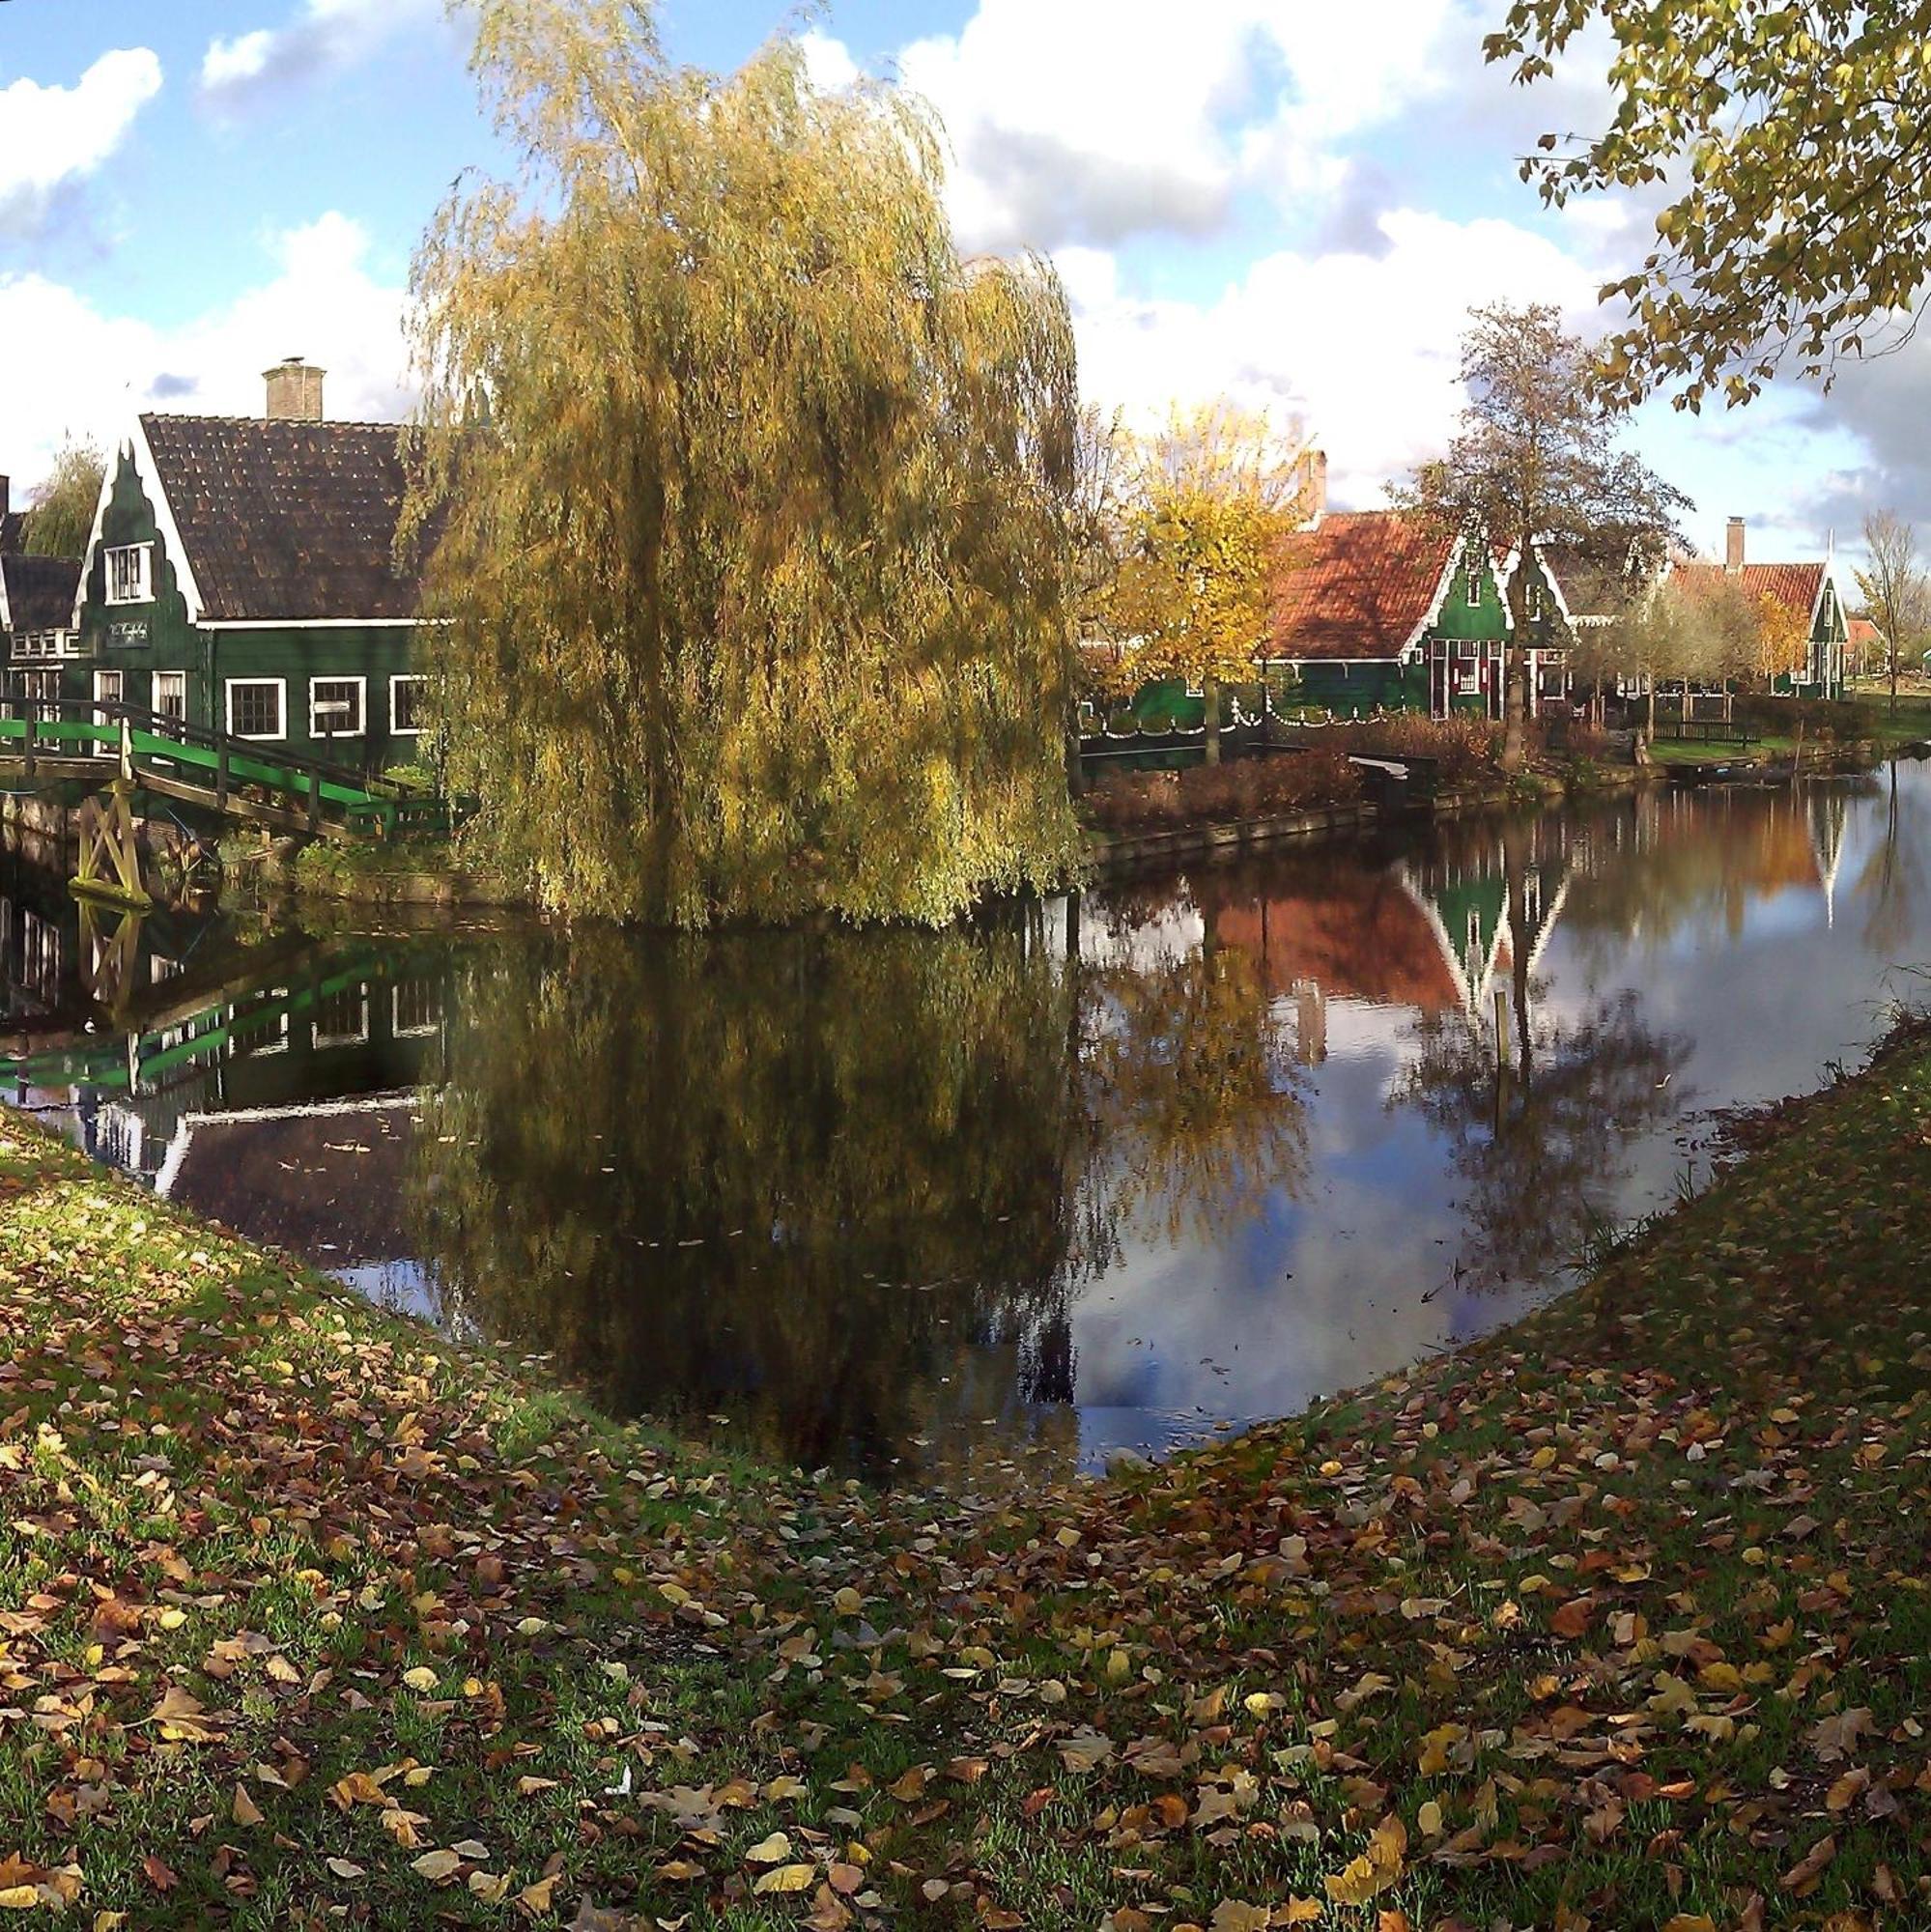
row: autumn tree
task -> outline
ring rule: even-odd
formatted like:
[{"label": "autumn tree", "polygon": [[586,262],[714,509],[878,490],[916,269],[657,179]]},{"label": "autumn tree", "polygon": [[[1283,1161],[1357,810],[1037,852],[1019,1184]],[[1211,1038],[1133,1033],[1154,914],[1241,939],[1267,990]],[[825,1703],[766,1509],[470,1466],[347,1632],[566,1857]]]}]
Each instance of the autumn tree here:
[{"label": "autumn tree", "polygon": [[1122,494],[1118,566],[1103,616],[1109,634],[1121,643],[1121,677],[1130,686],[1154,677],[1180,677],[1206,692],[1207,756],[1218,759],[1219,683],[1250,679],[1268,626],[1272,576],[1280,541],[1298,520],[1305,481],[1298,435],[1281,435],[1266,416],[1222,402],[1189,413],[1176,412],[1162,430],[1135,446]]},{"label": "autumn tree", "polygon": [[948,919],[987,892],[1043,885],[1063,875],[1077,847],[1063,761],[1073,669],[1069,562],[1078,421],[1073,336],[1062,285],[1043,261],[962,262],[943,204],[942,134],[928,111],[889,84],[815,88],[796,40],[780,40],[728,78],[674,65],[663,51],[650,0],[455,0],[475,30],[471,66],[517,172],[509,181],[461,180],[423,239],[412,275],[425,453],[406,529],[436,536],[429,566],[433,700],[454,787],[479,794],[478,850],[544,904],[691,925],[732,915],[780,921],[823,907],[855,918]]},{"label": "autumn tree", "polygon": [[1898,0],[1513,0],[1500,29],[1484,42],[1489,60],[1507,64],[1524,85],[1549,79],[1589,31],[1604,30],[1614,48],[1607,76],[1611,106],[1598,130],[1546,136],[1521,172],[1555,206],[1591,193],[1665,190],[1672,196],[1655,218],[1656,242],[1629,273],[1603,291],[1626,303],[1628,323],[1607,341],[1602,362],[1610,399],[1629,404],[1659,388],[1675,388],[1678,406],[1697,410],[1710,394],[1745,402],[1786,365],[1828,382],[1841,358],[1906,334],[1902,321],[1931,270],[1931,67],[1925,63],[1923,9]]},{"label": "autumn tree", "polygon": [[[1460,377],[1466,397],[1446,455],[1422,467],[1396,496],[1398,501],[1446,536],[1480,530],[1497,550],[1526,558],[1537,544],[1591,545],[1604,528],[1655,544],[1668,539],[1689,500],[1615,442],[1616,423],[1595,395],[1588,378],[1594,355],[1583,340],[1566,331],[1553,305],[1493,305],[1474,310],[1462,342]],[[1513,646],[1508,651],[1504,768],[1517,770],[1525,759],[1528,700],[1525,652]],[[1530,572],[1519,568],[1511,573],[1506,598],[1512,639],[1527,636]]]},{"label": "autumn tree", "polygon": [[67,438],[26,515],[22,549],[31,554],[78,558],[87,548],[105,473],[105,457],[97,442]]},{"label": "autumn tree", "polygon": [[1868,513],[1862,525],[1868,566],[1856,575],[1873,620],[1888,639],[1890,711],[1897,711],[1899,668],[1906,646],[1922,636],[1931,620],[1931,579],[1920,561],[1916,527],[1888,509]]}]

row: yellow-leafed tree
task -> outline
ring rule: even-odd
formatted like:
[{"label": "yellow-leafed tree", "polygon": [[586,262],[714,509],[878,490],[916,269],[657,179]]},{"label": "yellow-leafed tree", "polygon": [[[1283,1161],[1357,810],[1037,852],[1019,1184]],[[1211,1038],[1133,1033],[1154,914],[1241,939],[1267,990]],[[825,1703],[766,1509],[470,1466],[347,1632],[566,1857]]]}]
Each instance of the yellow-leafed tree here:
[{"label": "yellow-leafed tree", "polygon": [[1268,632],[1270,588],[1281,540],[1298,520],[1304,485],[1298,437],[1280,433],[1265,415],[1222,403],[1189,413],[1176,413],[1159,433],[1134,445],[1123,496],[1116,575],[1103,606],[1103,623],[1119,644],[1116,677],[1128,690],[1151,678],[1182,678],[1206,691],[1208,757],[1218,757],[1219,683],[1252,678],[1258,651]]}]

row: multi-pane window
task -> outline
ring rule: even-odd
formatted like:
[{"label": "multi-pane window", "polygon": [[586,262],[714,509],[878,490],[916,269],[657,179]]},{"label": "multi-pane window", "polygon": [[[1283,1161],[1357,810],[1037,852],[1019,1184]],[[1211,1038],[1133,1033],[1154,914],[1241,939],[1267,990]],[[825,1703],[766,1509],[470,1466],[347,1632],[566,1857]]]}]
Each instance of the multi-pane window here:
[{"label": "multi-pane window", "polygon": [[[93,674],[93,694],[97,706],[94,716],[96,726],[103,726],[116,723],[114,716],[105,707],[119,704],[124,696],[124,674],[117,669],[97,669]],[[104,743],[97,743],[97,749],[104,751],[112,749]]]},{"label": "multi-pane window", "polygon": [[284,703],[284,685],[281,679],[234,679],[227,681],[227,728],[231,735],[247,739],[273,740],[285,737]]},{"label": "multi-pane window", "polygon": [[310,684],[310,735],[318,738],[360,735],[364,728],[364,678],[355,677],[313,678]]},{"label": "multi-pane window", "polygon": [[158,718],[180,724],[185,721],[185,671],[156,671],[153,684],[153,709]]},{"label": "multi-pane window", "polygon": [[424,729],[425,707],[424,702],[426,679],[417,675],[397,675],[390,678],[391,732],[395,735],[416,735]]},{"label": "multi-pane window", "polygon": [[145,543],[105,549],[103,554],[105,566],[105,599],[110,605],[148,602],[151,598],[151,564],[153,544]]},{"label": "multi-pane window", "polygon": [[398,982],[391,989],[392,1034],[399,1038],[434,1034],[441,1016],[441,988],[435,980],[417,980]]},{"label": "multi-pane window", "polygon": [[369,1022],[367,989],[360,984],[323,996],[316,1002],[311,1033],[312,1044],[318,1048],[366,1043],[369,1037]]}]

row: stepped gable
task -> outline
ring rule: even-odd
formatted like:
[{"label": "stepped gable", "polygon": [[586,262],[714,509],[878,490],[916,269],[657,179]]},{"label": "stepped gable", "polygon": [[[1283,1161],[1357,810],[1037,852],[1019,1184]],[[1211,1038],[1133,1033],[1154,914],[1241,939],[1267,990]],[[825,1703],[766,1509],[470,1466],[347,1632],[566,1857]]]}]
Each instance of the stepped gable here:
[{"label": "stepped gable", "polygon": [[1416,639],[1433,615],[1443,581],[1459,546],[1454,538],[1427,529],[1418,520],[1390,510],[1326,514],[1313,529],[1295,533],[1283,547],[1272,653],[1291,661],[1392,659]]},{"label": "stepped gable", "polygon": [[408,619],[417,615],[421,570],[395,567],[395,535],[407,486],[400,426],[393,424],[143,414],[142,429],[209,620],[270,623],[308,620]]}]

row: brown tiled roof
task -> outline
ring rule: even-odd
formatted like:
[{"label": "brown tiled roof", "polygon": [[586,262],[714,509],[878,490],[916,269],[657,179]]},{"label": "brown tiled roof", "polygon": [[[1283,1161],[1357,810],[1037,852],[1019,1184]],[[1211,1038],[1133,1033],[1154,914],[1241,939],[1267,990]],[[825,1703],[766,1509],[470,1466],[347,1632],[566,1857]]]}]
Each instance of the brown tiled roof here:
[{"label": "brown tiled roof", "polygon": [[1277,656],[1298,660],[1392,658],[1398,654],[1429,614],[1438,585],[1456,548],[1455,541],[1394,510],[1327,514],[1314,530],[1295,534],[1283,548],[1276,602],[1273,650]]},{"label": "brown tiled roof", "polygon": [[406,484],[397,425],[145,414],[140,421],[210,619],[271,622],[312,618],[404,618],[415,615],[421,587],[417,569],[397,570],[391,554]]},{"label": "brown tiled roof", "polygon": [[1823,562],[1746,564],[1734,574],[1718,563],[1700,562],[1678,562],[1673,569],[1672,580],[1688,594],[1694,597],[1713,595],[1726,581],[1736,582],[1752,605],[1769,596],[1799,615],[1807,627],[1827,568]]},{"label": "brown tiled roof", "polygon": [[0,584],[4,584],[4,597],[0,602],[12,630],[18,633],[70,629],[82,566],[78,559],[0,553]]}]

